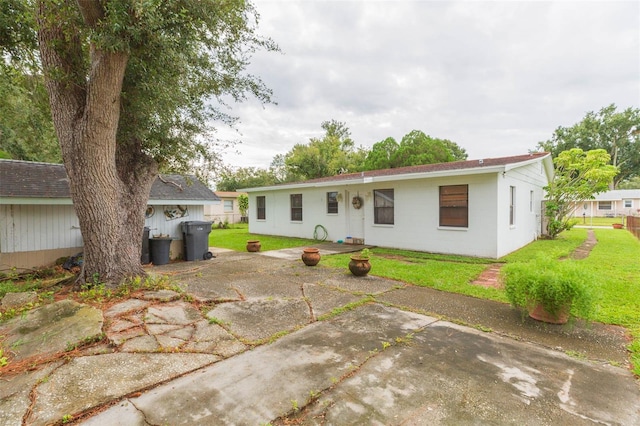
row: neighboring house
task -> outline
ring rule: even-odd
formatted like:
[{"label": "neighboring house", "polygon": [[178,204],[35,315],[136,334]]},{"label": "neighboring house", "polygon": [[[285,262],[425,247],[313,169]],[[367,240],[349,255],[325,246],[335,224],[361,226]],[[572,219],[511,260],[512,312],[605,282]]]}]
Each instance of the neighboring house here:
[{"label": "neighboring house", "polygon": [[594,199],[582,201],[577,203],[573,212],[573,217],[606,217],[629,216],[640,215],[640,189],[628,189],[626,190],[612,190],[600,193],[595,195]]},{"label": "neighboring house", "polygon": [[494,258],[499,258],[535,240],[541,233],[541,201],[543,197],[543,188],[553,177],[554,170],[550,153],[534,153],[517,156],[416,166],[340,175],[297,183],[247,189],[250,198],[249,229],[252,233],[311,238],[318,224],[328,231],[328,240],[362,239],[366,244],[393,248]]},{"label": "neighboring house", "polygon": [[205,212],[204,212],[206,220],[214,222],[215,225],[226,222],[231,223],[237,223],[242,222],[243,219],[239,208],[238,197],[243,194],[247,194],[244,192],[232,192],[218,191],[214,193],[222,201],[218,204],[216,204],[205,206]]},{"label": "neighboring house", "polygon": [[[72,255],[82,250],[83,242],[78,220],[71,200],[67,175],[63,165],[10,160],[0,160],[0,270],[15,268],[32,268],[50,264],[60,257]],[[159,234],[167,234],[174,238],[171,247],[171,258],[182,256],[182,233],[180,225],[182,221],[204,220],[204,206],[219,201],[215,194],[193,176],[163,175],[153,183],[146,213],[145,225],[149,227],[151,236]]]}]

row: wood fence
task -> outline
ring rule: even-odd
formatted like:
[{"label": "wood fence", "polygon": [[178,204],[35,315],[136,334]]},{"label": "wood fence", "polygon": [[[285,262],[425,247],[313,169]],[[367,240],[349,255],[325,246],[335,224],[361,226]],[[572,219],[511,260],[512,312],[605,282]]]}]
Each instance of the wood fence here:
[{"label": "wood fence", "polygon": [[638,238],[640,239],[640,217],[636,216],[627,216],[627,229],[632,233]]}]

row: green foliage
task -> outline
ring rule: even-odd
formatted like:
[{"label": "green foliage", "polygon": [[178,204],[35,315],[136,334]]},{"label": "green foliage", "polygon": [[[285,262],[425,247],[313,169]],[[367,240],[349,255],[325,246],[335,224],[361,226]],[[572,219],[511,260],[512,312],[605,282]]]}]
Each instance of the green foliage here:
[{"label": "green foliage", "polygon": [[414,130],[404,136],[399,144],[391,137],[376,143],[368,153],[364,165],[364,170],[372,170],[437,163],[464,160],[468,158],[465,150],[452,141],[433,138],[418,130]]},{"label": "green foliage", "polygon": [[29,75],[20,71],[6,67],[0,65],[0,117],[0,150],[6,153],[0,157],[21,160],[61,163],[61,155],[53,124],[47,95],[44,86],[42,75]]},{"label": "green foliage", "polygon": [[352,257],[364,260],[366,260],[370,259],[371,255],[371,252],[369,248],[365,248],[361,250],[361,251],[354,255],[352,255]]},{"label": "green foliage", "polygon": [[614,103],[596,113],[588,112],[582,121],[570,127],[557,127],[551,139],[538,144],[538,148],[551,152],[555,158],[562,152],[574,148],[579,148],[585,151],[597,149],[604,149],[610,156],[612,165],[618,167],[620,172],[615,178],[613,186],[617,187],[620,182],[640,176],[640,108],[628,108],[619,113]]},{"label": "green foliage", "polygon": [[566,260],[561,262],[550,257],[541,255],[532,261],[524,263],[511,263],[504,266],[501,271],[507,298],[514,306],[526,309],[532,308],[540,303],[546,311],[552,315],[558,315],[561,310],[567,306],[571,306],[571,314],[585,318],[593,318],[594,310],[594,290],[591,284],[594,280],[594,276],[588,272],[576,261]]},{"label": "green foliage", "polygon": [[562,152],[554,159],[555,169],[555,175],[553,181],[544,188],[547,194],[547,200],[545,204],[545,215],[547,219],[547,233],[552,239],[563,231],[571,229],[578,221],[570,216],[577,202],[593,198],[595,194],[606,191],[613,178],[617,173],[617,168],[608,164],[610,159],[609,155],[605,150],[597,149],[586,152],[578,148],[574,148]]},{"label": "green foliage", "polygon": [[617,187],[619,189],[640,189],[640,175],[638,176],[633,176],[635,177],[620,182]]},{"label": "green foliage", "polygon": [[333,120],[323,122],[321,126],[325,131],[323,139],[311,138],[309,144],[296,144],[285,156],[284,161],[288,180],[303,180],[331,176],[339,174],[360,171],[365,159],[366,153],[362,148],[356,149],[353,141],[350,137],[350,132],[344,123]]},{"label": "green foliage", "polygon": [[375,143],[370,151],[368,153],[364,165],[364,170],[377,170],[392,168],[392,159],[399,147],[399,145],[393,137],[388,137],[382,141]]},{"label": "green foliage", "polygon": [[274,185],[280,182],[272,172],[266,169],[253,167],[242,167],[235,169],[225,167],[218,173],[216,181],[216,188],[220,191],[228,191],[233,192],[243,188],[248,188]]},{"label": "green foliage", "polygon": [[292,247],[297,247],[312,246],[316,242],[311,239],[307,239],[254,234],[248,233],[248,228],[246,224],[237,224],[229,229],[214,229],[209,236],[209,246],[231,249],[237,251],[246,251],[246,245],[248,240],[260,240],[263,252],[265,250],[274,250]]},{"label": "green foliage", "polygon": [[241,216],[247,216],[247,214],[249,206],[249,200],[248,195],[243,193],[238,196],[238,205]]}]

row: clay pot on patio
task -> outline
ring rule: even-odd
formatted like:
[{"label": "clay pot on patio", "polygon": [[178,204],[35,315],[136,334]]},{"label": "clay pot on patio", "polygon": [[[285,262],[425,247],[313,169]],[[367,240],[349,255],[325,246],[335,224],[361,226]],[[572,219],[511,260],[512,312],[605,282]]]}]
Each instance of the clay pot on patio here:
[{"label": "clay pot on patio", "polygon": [[530,317],[536,320],[552,324],[567,324],[570,312],[570,305],[565,305],[554,315],[545,310],[542,304],[538,303],[530,307],[528,311]]},{"label": "clay pot on patio", "polygon": [[318,264],[321,258],[318,248],[303,248],[302,259],[305,265],[310,266],[314,266]]},{"label": "clay pot on patio", "polygon": [[246,248],[248,252],[259,252],[261,248],[261,245],[259,240],[248,240],[247,243]]},{"label": "clay pot on patio", "polygon": [[352,274],[359,277],[367,275],[371,268],[371,265],[368,258],[363,258],[358,255],[350,256],[350,261],[348,267]]}]

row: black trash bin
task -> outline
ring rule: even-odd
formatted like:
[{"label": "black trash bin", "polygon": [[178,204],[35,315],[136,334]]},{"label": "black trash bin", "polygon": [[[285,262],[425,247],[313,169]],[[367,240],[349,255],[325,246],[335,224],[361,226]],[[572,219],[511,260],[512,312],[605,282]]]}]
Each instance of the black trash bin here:
[{"label": "black trash bin", "polygon": [[142,243],[141,260],[141,264],[146,264],[150,263],[149,239],[150,228],[145,226],[143,230]]},{"label": "black trash bin", "polygon": [[198,221],[186,221],[181,224],[183,235],[183,240],[184,258],[186,261],[203,260],[207,260],[213,258],[213,254],[209,250],[209,237],[212,227],[212,222]]},{"label": "black trash bin", "polygon": [[169,263],[170,257],[170,247],[172,239],[170,238],[151,238],[149,241],[150,252],[151,262],[155,265],[163,265]]}]

